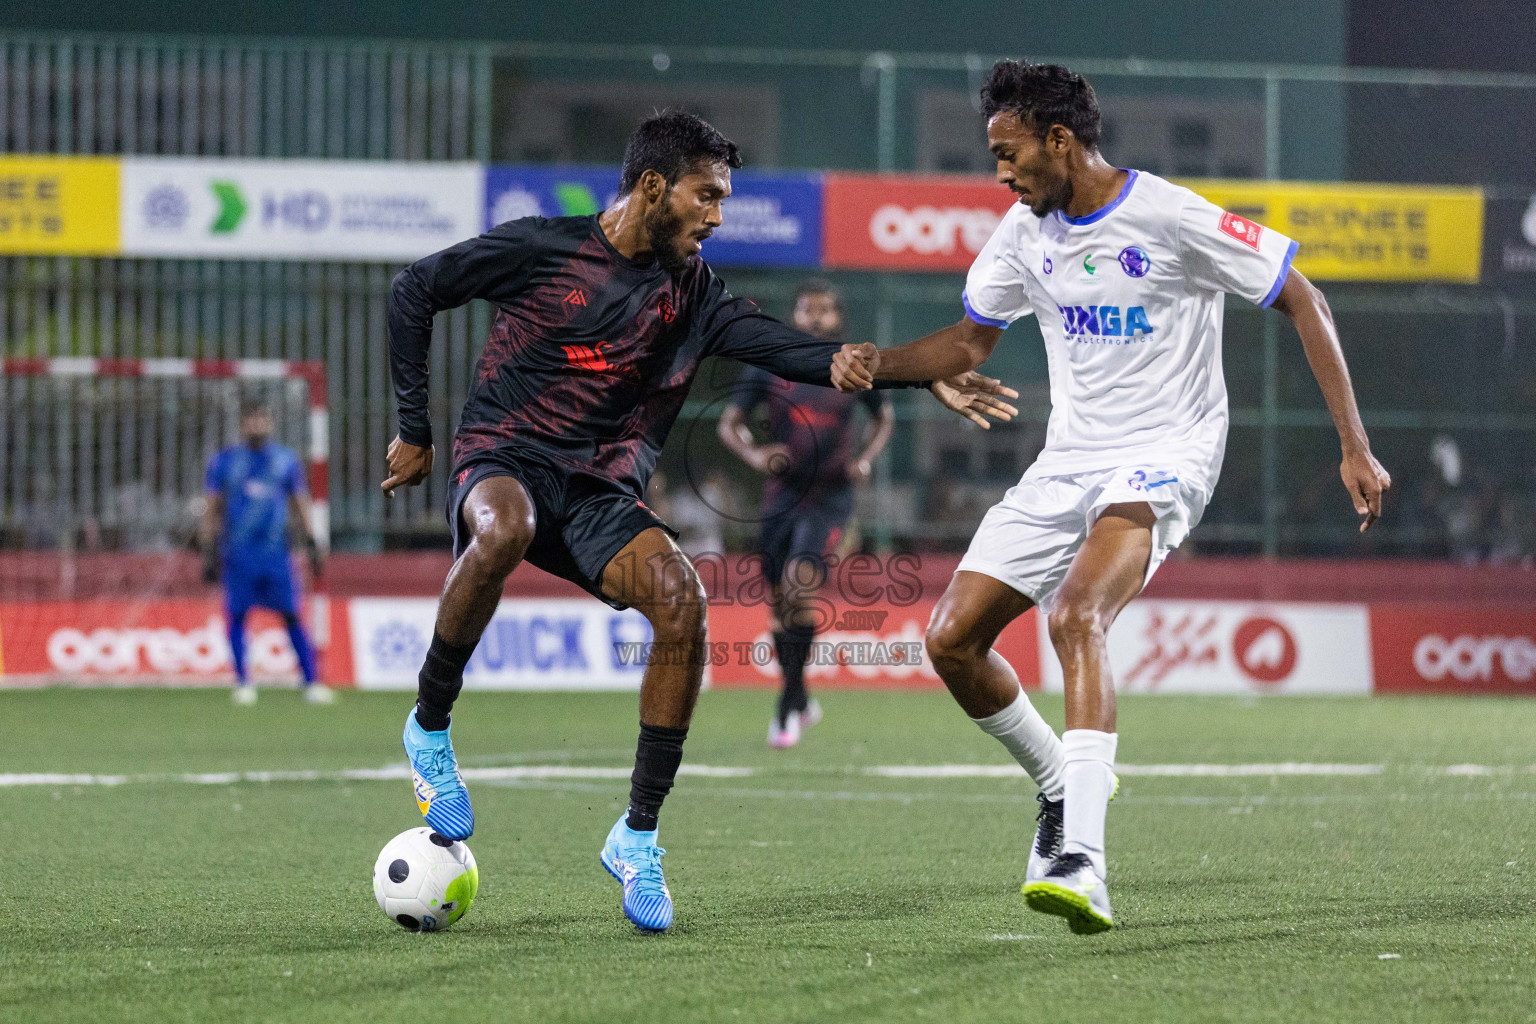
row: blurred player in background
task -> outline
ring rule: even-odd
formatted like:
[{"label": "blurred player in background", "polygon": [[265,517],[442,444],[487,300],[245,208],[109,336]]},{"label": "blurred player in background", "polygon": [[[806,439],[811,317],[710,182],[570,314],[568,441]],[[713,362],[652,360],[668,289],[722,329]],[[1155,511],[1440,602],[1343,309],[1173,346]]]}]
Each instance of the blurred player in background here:
[{"label": "blurred player in background", "polygon": [[[926,645],[936,669],[967,714],[1004,744],[1041,787],[1041,810],[1023,891],[1032,908],[1066,918],[1074,933],[1094,933],[1112,927],[1104,843],[1106,807],[1116,787],[1115,692],[1105,647],[1106,631],[1166,557],[1197,524],[1214,489],[1225,449],[1229,411],[1220,357],[1225,292],[1286,314],[1297,332],[1341,439],[1341,477],[1365,530],[1378,518],[1390,477],[1370,451],[1331,314],[1323,295],[1291,266],[1297,243],[1151,174],[1111,166],[1098,151],[1101,112],[1090,84],[1064,67],[1002,61],[990,71],[981,99],[998,179],[1019,196],[969,270],[959,323],[904,346],[877,351],[871,346],[846,346],[833,370],[840,387],[867,387],[874,378],[938,379],[981,365],[1012,321],[1036,313],[1048,353],[1052,409],[1045,448],[1017,486],[988,512],[930,622]],[[1029,704],[1012,669],[991,647],[1001,630],[1035,604],[1044,612],[1065,679],[1066,729],[1061,741]]]},{"label": "blurred player in background", "polygon": [[230,646],[236,674],[235,702],[253,704],[258,693],[247,677],[244,624],[251,607],[267,608],[282,616],[302,673],[304,696],[310,703],[332,703],[335,694],[318,680],[315,655],[299,615],[298,587],[287,546],[290,512],[304,540],[315,576],[322,574],[322,557],[311,527],[311,506],[300,459],[293,451],[271,440],[274,426],[271,411],[264,403],[252,400],[241,404],[242,443],[220,451],[209,460],[206,473],[206,505],[199,532],[206,582],[215,582],[222,572]]},{"label": "blurred player in background", "polygon": [[[764,574],[773,591],[772,635],[784,685],[768,733],[769,746],[780,748],[796,746],[803,730],[821,720],[820,705],[809,697],[804,680],[805,665],[816,633],[830,626],[815,599],[828,574],[825,556],[837,547],[854,506],[855,488],[870,477],[873,463],[890,439],[896,421],[893,407],[882,393],[873,389],[854,395],[812,385],[791,383],[753,367],[742,376],[717,426],[722,442],[756,471],[766,474],[758,549]],[[796,327],[819,338],[841,342],[845,336],[841,298],[829,281],[812,279],[800,284],[791,320]],[[767,403],[771,436],[768,444],[757,445],[745,420],[756,407]],[[862,449],[855,452],[855,407],[862,403],[874,421]]]},{"label": "blurred player in background", "polygon": [[[518,219],[414,263],[395,278],[388,306],[392,373],[399,412],[399,436],[389,445],[385,493],[421,482],[431,470],[434,454],[428,410],[428,355],[434,315],[480,297],[495,304],[493,324],[454,440],[447,509],[455,553],[403,740],[412,764],[417,804],[431,828],[454,840],[470,836],[475,821],[449,736],[451,710],[463,683],[463,672],[502,595],[504,580],[524,559],[618,608],[635,607],[650,620],[655,644],[640,686],[640,730],[628,809],[612,826],[599,860],[623,885],[622,911],[641,930],[662,931],[671,925],[674,906],[659,863],[658,814],[675,778],[703,675],[707,600],[696,572],[666,527],[641,498],[703,358],[725,355],[789,379],[831,387],[830,366],[839,346],[782,324],[730,293],[699,256],[731,192],[730,170],[741,166],[736,146],[699,117],[673,110],[643,122],[628,139],[616,204],[597,215]],[[993,381],[970,375],[932,388],[941,401],[966,415],[994,414]]]}]

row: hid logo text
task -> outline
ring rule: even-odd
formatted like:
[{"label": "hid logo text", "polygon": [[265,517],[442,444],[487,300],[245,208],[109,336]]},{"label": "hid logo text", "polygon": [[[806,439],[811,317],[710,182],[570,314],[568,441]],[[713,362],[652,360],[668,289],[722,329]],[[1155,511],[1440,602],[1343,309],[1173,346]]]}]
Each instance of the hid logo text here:
[{"label": "hid logo text", "polygon": [[1129,341],[1144,340],[1155,332],[1143,306],[1130,306],[1123,311],[1119,306],[1104,305],[1100,306],[1061,306],[1064,331],[1069,336],[1090,336],[1098,338],[1125,338]]}]

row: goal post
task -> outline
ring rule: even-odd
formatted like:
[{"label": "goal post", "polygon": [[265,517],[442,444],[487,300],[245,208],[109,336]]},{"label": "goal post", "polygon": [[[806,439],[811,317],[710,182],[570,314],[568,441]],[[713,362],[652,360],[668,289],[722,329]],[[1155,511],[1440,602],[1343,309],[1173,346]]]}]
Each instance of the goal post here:
[{"label": "goal post", "polygon": [[[56,357],[0,359],[0,442],[8,456],[0,474],[0,685],[63,681],[93,683],[206,683],[227,681],[232,673],[219,593],[201,581],[200,562],[192,547],[204,500],[204,468],[212,453],[238,441],[240,404],[257,397],[274,409],[275,438],[303,458],[313,512],[309,526],[323,552],[330,542],[329,423],[325,367],[320,362],[267,359],[95,358]],[[285,634],[271,620],[254,616],[246,634],[254,678],[292,679],[294,662]],[[329,645],[331,610],[321,579],[306,587],[313,640],[323,654]]]}]

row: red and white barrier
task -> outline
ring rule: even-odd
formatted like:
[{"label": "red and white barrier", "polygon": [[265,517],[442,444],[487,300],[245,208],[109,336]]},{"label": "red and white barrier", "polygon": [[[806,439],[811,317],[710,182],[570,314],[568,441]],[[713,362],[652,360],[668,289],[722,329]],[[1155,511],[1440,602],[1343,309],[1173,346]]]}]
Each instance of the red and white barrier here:
[{"label": "red and white barrier", "polygon": [[[1134,693],[1280,694],[1356,694],[1410,692],[1536,694],[1536,587],[1525,590],[1526,576],[1467,578],[1477,603],[1439,599],[1454,589],[1446,566],[1433,566],[1437,599],[1412,603],[1366,600],[1336,602],[1142,597],[1129,607],[1108,635],[1119,688]],[[131,556],[97,556],[90,575],[106,593],[61,601],[43,589],[44,572],[30,556],[0,556],[0,571],[13,575],[32,599],[0,601],[0,686],[43,682],[208,684],[227,681],[231,676],[221,606],[215,591],[191,598],[132,600],[123,597],[108,562]],[[470,687],[493,689],[620,689],[636,687],[651,630],[637,611],[617,612],[565,583],[520,569],[465,677]],[[395,580],[437,588],[447,556],[412,555],[339,558],[333,563],[333,585],[343,596],[311,600],[311,617],[329,637],[321,656],[323,677],[332,685],[412,689],[432,628],[437,599],[426,596],[378,597],[357,591]],[[936,688],[941,686],[922,648],[923,632],[953,568],[952,560],[932,559],[878,595],[860,583],[850,599],[825,602],[823,630],[806,673],[812,687]],[[751,574],[728,565],[735,588],[711,585],[709,680],[716,687],[777,685],[767,607],[738,584]],[[997,645],[1027,688],[1060,689],[1061,670],[1039,616],[1033,611],[1003,632]],[[253,618],[249,628],[254,673],[267,678],[293,678],[293,655],[277,619]],[[195,588],[195,563],[174,577]],[[1253,579],[1275,581],[1260,565],[1253,565]],[[1239,577],[1238,566],[1223,564],[1217,574]],[[1167,566],[1169,576],[1177,590],[1180,567]],[[398,562],[412,571],[379,571]]]}]

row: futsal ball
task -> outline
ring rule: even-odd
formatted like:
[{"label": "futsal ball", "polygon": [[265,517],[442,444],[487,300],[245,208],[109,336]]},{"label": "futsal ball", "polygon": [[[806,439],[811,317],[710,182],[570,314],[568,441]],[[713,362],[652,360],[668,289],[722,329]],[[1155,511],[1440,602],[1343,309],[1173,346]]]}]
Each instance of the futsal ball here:
[{"label": "futsal ball", "polygon": [[468,911],[478,890],[478,870],[474,856],[464,842],[451,840],[426,827],[418,827],[399,834],[383,848],[374,866],[373,885],[378,906],[396,923],[412,931],[440,931],[448,928]]}]

